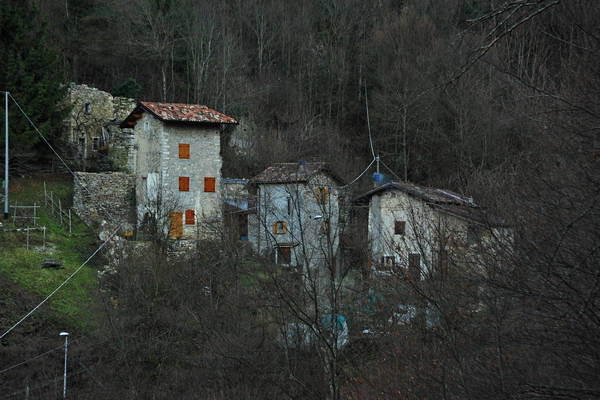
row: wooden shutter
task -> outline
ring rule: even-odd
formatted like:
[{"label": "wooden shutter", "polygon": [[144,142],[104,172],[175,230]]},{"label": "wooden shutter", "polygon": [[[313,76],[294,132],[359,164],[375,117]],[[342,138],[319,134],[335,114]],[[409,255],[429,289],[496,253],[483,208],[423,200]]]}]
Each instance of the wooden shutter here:
[{"label": "wooden shutter", "polygon": [[185,221],[186,225],[193,225],[195,222],[195,211],[193,210],[186,210],[185,213]]},{"label": "wooden shutter", "polygon": [[329,221],[322,221],[321,226],[321,233],[323,234],[327,234],[329,231]]},{"label": "wooden shutter", "polygon": [[189,159],[190,157],[190,144],[179,143],[179,158],[182,159]]},{"label": "wooden shutter", "polygon": [[273,223],[272,230],[273,234],[283,234],[287,233],[287,222],[283,221],[277,221]]},{"label": "wooden shutter", "polygon": [[204,180],[204,191],[207,192],[215,192],[216,180],[214,177],[205,177]]},{"label": "wooden shutter", "polygon": [[272,233],[274,234],[278,234],[278,226],[279,222],[274,222],[272,228]]},{"label": "wooden shutter", "polygon": [[170,215],[170,224],[169,237],[172,238],[179,238],[182,236],[183,218],[183,213],[181,212],[171,212]]},{"label": "wooden shutter", "polygon": [[321,187],[316,190],[316,195],[318,204],[328,204],[329,197],[328,188],[322,187]]},{"label": "wooden shutter", "polygon": [[189,191],[189,177],[179,177],[179,191]]}]

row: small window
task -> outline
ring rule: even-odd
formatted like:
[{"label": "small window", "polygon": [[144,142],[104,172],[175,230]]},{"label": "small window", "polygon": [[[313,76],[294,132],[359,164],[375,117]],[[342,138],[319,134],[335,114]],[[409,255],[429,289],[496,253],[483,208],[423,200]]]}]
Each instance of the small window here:
[{"label": "small window", "polygon": [[394,228],[394,233],[397,235],[403,235],[405,234],[405,230],[406,222],[404,221],[395,221]]},{"label": "small window", "polygon": [[328,234],[329,232],[330,224],[329,226],[329,221],[325,220],[323,221],[322,221],[320,230],[322,234]]},{"label": "small window", "polygon": [[190,157],[190,144],[179,143],[179,158],[182,159],[189,159]]},{"label": "small window", "polygon": [[193,210],[186,210],[185,213],[185,221],[186,225],[194,225],[195,223],[195,211]]},{"label": "small window", "polygon": [[291,264],[291,248],[289,247],[277,247],[276,250],[276,258],[275,263],[278,264]]},{"label": "small window", "polygon": [[214,177],[205,177],[204,180],[204,192],[215,192],[216,180]]},{"label": "small window", "polygon": [[189,190],[189,177],[179,177],[179,191],[183,191],[188,192]]},{"label": "small window", "polygon": [[93,150],[99,150],[100,146],[100,138],[98,137],[94,137],[93,140]]},{"label": "small window", "polygon": [[382,256],[381,259],[381,264],[384,265],[393,266],[397,263],[396,262],[395,256],[391,255],[393,256]]},{"label": "small window", "polygon": [[92,112],[92,104],[90,102],[86,102],[84,105],[84,112],[86,115],[90,115]]},{"label": "small window", "polygon": [[323,187],[319,187],[316,191],[316,195],[318,204],[328,204],[329,196],[328,188]]},{"label": "small window", "polygon": [[287,211],[288,215],[292,215],[293,204],[292,203],[292,199],[291,197],[287,197]]},{"label": "small window", "polygon": [[275,221],[273,225],[273,234],[283,234],[287,233],[287,223],[284,221]]}]

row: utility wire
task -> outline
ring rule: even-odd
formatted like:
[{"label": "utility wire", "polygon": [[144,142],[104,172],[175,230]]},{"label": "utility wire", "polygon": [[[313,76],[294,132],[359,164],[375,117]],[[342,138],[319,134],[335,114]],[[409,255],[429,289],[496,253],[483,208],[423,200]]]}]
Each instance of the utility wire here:
[{"label": "utility wire", "polygon": [[369,115],[368,100],[367,94],[366,79],[365,81],[365,98],[366,110],[368,129],[369,137],[371,153],[374,160],[376,159],[376,156],[374,150],[371,132],[370,121]]},{"label": "utility wire", "polygon": [[41,306],[59,290],[72,278],[102,249],[113,237],[117,233],[120,228],[120,225],[113,232],[76,270],[64,281],[43,300],[35,307],[29,312],[10,328],[1,335],[0,339],[4,338],[7,334],[20,324]]},{"label": "utility wire", "polygon": [[0,370],[0,374],[2,374],[20,366],[28,363],[31,361],[35,360],[51,353],[57,350],[65,348],[64,347],[64,345],[61,345],[47,351],[31,358],[26,360],[7,368]]},{"label": "utility wire", "polygon": [[[94,196],[92,194],[86,186],[80,183],[78,178],[73,170],[69,166],[66,162],[59,154],[50,143],[37,127],[13,96],[9,91],[9,95],[17,106],[18,108],[34,129],[42,139],[57,157],[62,163],[68,171],[74,178],[74,183],[85,190],[90,196]],[[102,204],[96,203],[97,206],[102,209],[111,220],[120,226],[118,221]]]},{"label": "utility wire", "polygon": [[373,164],[375,161],[375,159],[373,159],[362,173],[356,177],[353,181],[341,187],[347,187],[353,184],[365,174]]},{"label": "utility wire", "polygon": [[397,175],[396,174],[392,169],[387,166],[384,162],[380,160],[383,166],[389,170],[395,177],[401,181],[403,181],[402,178],[401,178]]}]

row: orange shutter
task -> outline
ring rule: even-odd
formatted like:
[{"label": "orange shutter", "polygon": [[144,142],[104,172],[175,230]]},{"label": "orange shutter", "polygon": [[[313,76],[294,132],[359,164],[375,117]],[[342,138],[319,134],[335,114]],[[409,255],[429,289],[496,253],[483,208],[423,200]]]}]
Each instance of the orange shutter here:
[{"label": "orange shutter", "polygon": [[182,225],[183,213],[179,212],[171,212],[170,215],[170,224],[169,237],[172,238],[180,238],[182,235]]},{"label": "orange shutter", "polygon": [[193,210],[186,210],[185,213],[185,221],[186,225],[193,225],[195,222],[195,211]]},{"label": "orange shutter", "polygon": [[277,234],[278,232],[278,222],[274,222],[273,225],[272,230],[273,234]]},{"label": "orange shutter", "polygon": [[189,191],[189,177],[179,177],[179,191]]},{"label": "orange shutter", "polygon": [[328,188],[321,187],[316,190],[316,195],[318,204],[328,204],[329,193],[328,192]]},{"label": "orange shutter", "polygon": [[190,157],[190,144],[185,144],[181,143],[180,145],[179,143],[179,158],[182,159],[189,159]]},{"label": "orange shutter", "polygon": [[204,182],[204,191],[207,192],[215,192],[216,179],[213,177],[205,177]]}]

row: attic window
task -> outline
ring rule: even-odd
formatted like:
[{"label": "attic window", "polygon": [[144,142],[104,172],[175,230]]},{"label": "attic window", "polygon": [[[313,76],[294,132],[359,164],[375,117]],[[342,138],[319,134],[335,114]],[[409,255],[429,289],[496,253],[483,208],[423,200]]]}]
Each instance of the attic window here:
[{"label": "attic window", "polygon": [[328,188],[323,187],[319,187],[316,191],[316,196],[318,204],[328,204],[329,196]]},{"label": "attic window", "polygon": [[287,233],[287,223],[284,221],[277,221],[273,223],[273,228],[272,230],[273,234],[283,234]]},{"label": "attic window", "polygon": [[189,190],[189,177],[179,177],[179,191],[183,191],[188,192]]},{"label": "attic window", "polygon": [[84,112],[86,115],[90,115],[92,112],[92,104],[90,102],[86,102],[84,105],[83,110],[84,108]]},{"label": "attic window", "polygon": [[397,235],[404,235],[405,233],[406,222],[404,221],[400,221],[396,220],[394,224],[394,234]]}]

